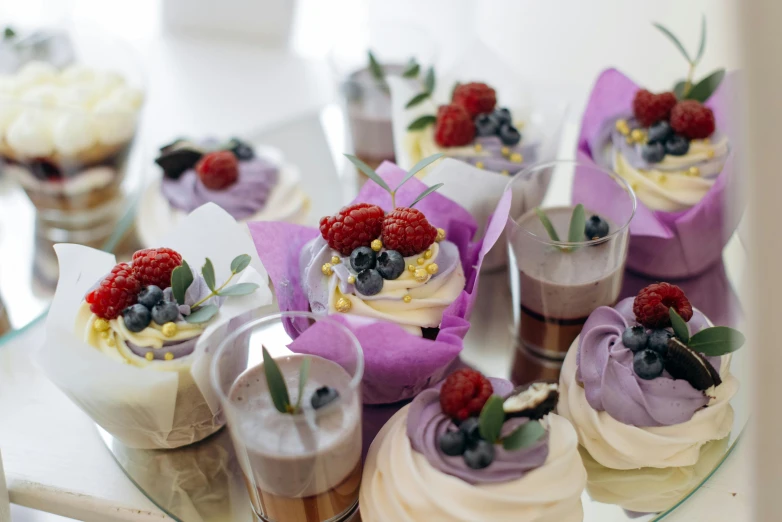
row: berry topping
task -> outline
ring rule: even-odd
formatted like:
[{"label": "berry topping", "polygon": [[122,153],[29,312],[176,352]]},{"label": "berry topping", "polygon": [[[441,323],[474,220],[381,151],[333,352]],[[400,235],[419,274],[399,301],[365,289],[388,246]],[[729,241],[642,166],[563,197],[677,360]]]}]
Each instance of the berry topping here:
[{"label": "berry topping", "polygon": [[415,255],[424,251],[433,244],[437,236],[437,229],[429,223],[423,213],[414,208],[398,207],[388,214],[383,221],[382,228],[382,240],[386,248],[397,251],[405,257]]},{"label": "berry topping", "polygon": [[377,259],[377,270],[384,279],[389,280],[394,280],[401,276],[405,269],[405,261],[403,256],[398,252],[394,250],[387,250],[380,254]]},{"label": "berry topping", "polygon": [[327,386],[322,386],[315,391],[312,395],[310,401],[312,407],[317,410],[327,405],[336,400],[339,396],[339,392],[334,388]]},{"label": "berry topping", "polygon": [[663,120],[652,125],[648,130],[647,138],[649,143],[663,143],[669,139],[673,134],[673,130],[668,122]]},{"label": "berry topping", "polygon": [[241,161],[245,161],[253,159],[255,155],[253,149],[250,145],[243,141],[237,138],[232,138],[230,144],[231,146],[229,150],[235,155],[237,159]]},{"label": "berry topping", "polygon": [[362,246],[353,250],[353,251],[350,255],[350,263],[353,269],[357,272],[368,269],[375,268],[377,255],[373,248]]},{"label": "berry topping", "polygon": [[673,334],[667,330],[663,329],[656,329],[651,332],[648,337],[648,349],[657,352],[660,356],[665,357],[667,354],[669,341],[673,336]]},{"label": "berry topping", "polygon": [[464,434],[466,443],[472,446],[480,440],[482,440],[480,433],[480,423],[478,417],[469,417],[459,424],[459,430]]},{"label": "berry topping", "polygon": [[124,309],[122,313],[123,320],[126,328],[132,332],[140,332],[146,328],[151,323],[151,315],[149,309],[142,304],[136,304]]},{"label": "berry topping", "polygon": [[475,126],[469,113],[461,106],[452,104],[452,105],[439,106],[434,129],[434,137],[437,144],[443,147],[450,147],[467,145],[472,141],[475,136]]},{"label": "berry topping", "polygon": [[337,215],[320,218],[320,231],[322,236],[331,248],[346,256],[351,254],[353,250],[361,246],[370,246],[373,240],[380,236],[384,214],[383,210],[378,206],[365,203],[360,203],[342,208]]},{"label": "berry topping", "polygon": [[636,352],[633,358],[633,369],[638,377],[645,380],[651,380],[660,376],[663,372],[664,366],[662,358],[656,351],[646,349]]},{"label": "berry topping", "polygon": [[483,137],[496,135],[496,134],[499,129],[498,121],[490,114],[479,114],[474,120],[477,136]]},{"label": "berry topping", "polygon": [[452,97],[452,103],[461,106],[473,117],[483,113],[488,113],[492,111],[496,104],[496,95],[495,90],[484,83],[472,82],[474,83],[458,84],[454,90]]},{"label": "berry topping", "polygon": [[238,177],[238,160],[232,151],[218,151],[206,154],[196,165],[196,171],[203,185],[209,189],[214,190],[224,190],[237,181]]},{"label": "berry topping", "polygon": [[715,119],[712,110],[704,106],[696,100],[683,100],[676,104],[670,115],[670,123],[672,128],[678,133],[689,139],[702,139],[711,136],[715,130]]},{"label": "berry topping", "polygon": [[641,156],[646,162],[651,163],[657,163],[663,160],[665,156],[666,151],[664,145],[659,142],[650,143],[652,142],[642,145],[641,150]]},{"label": "berry topping", "polygon": [[648,328],[663,328],[671,325],[669,311],[672,306],[685,322],[691,320],[693,313],[692,306],[681,289],[677,286],[667,283],[655,283],[644,288],[636,296],[633,305],[633,311],[638,322]]},{"label": "berry topping", "polygon": [[442,386],[440,393],[440,404],[443,412],[457,422],[464,421],[470,417],[479,415],[484,405],[493,392],[493,388],[489,380],[480,373],[471,369],[460,369],[450,374]]},{"label": "berry topping", "polygon": [[138,251],[132,255],[132,267],[137,278],[142,285],[155,285],[162,289],[170,288],[171,284],[171,274],[175,268],[182,264],[182,256],[175,251],[169,248],[153,248]]},{"label": "berry topping", "polygon": [[667,120],[677,102],[676,96],[671,92],[666,92],[659,94],[654,94],[646,89],[637,91],[632,104],[634,116],[643,127],[648,127],[662,120]]},{"label": "berry topping", "polygon": [[90,306],[90,310],[100,318],[109,320],[117,318],[123,310],[136,302],[139,289],[141,285],[131,266],[126,263],[120,263],[113,268],[110,274],[103,279],[97,287],[86,295],[85,300]]},{"label": "berry topping", "polygon": [[384,280],[378,271],[374,269],[366,269],[361,271],[357,274],[355,283],[354,284],[357,291],[364,296],[372,296],[377,294],[383,289]]},{"label": "berry topping", "polygon": [[666,153],[675,156],[683,156],[689,151],[690,143],[684,136],[675,134],[666,140],[664,145]]},{"label": "berry topping", "polygon": [[507,146],[514,146],[518,144],[521,139],[521,135],[519,131],[513,126],[509,122],[501,125],[499,130],[498,135],[503,144]]},{"label": "berry topping", "polygon": [[442,434],[439,439],[439,445],[440,449],[445,455],[452,456],[462,456],[467,446],[465,435],[459,430],[455,431],[448,431]]},{"label": "berry topping", "polygon": [[512,118],[509,109],[505,108],[497,108],[492,114],[493,118],[497,121],[498,125],[507,124],[512,124]]},{"label": "berry topping", "polygon": [[151,317],[154,322],[159,325],[163,325],[167,323],[176,321],[179,316],[179,310],[178,306],[175,302],[167,301],[163,301],[158,303],[151,308]]},{"label": "berry topping", "polygon": [[594,240],[602,238],[608,235],[609,231],[609,226],[607,222],[599,216],[593,215],[585,222],[585,236],[590,240]]},{"label": "berry topping", "polygon": [[137,297],[137,302],[151,309],[153,307],[159,302],[163,300],[163,292],[158,286],[150,285],[142,288]]},{"label": "berry topping", "polygon": [[649,339],[649,337],[642,326],[633,326],[625,330],[622,335],[622,344],[633,352],[637,352],[646,349]]},{"label": "berry topping", "polygon": [[464,461],[466,465],[472,469],[482,469],[487,467],[493,462],[495,455],[495,449],[493,444],[486,441],[481,440],[473,447],[467,449],[464,453]]}]

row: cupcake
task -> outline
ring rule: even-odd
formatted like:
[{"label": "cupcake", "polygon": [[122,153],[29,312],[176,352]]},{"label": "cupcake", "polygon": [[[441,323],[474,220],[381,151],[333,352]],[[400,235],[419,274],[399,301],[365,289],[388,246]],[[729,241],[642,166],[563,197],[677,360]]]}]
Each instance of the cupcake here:
[{"label": "cupcake", "polygon": [[159,156],[155,160],[163,172],[162,180],[154,183],[147,189],[136,221],[143,244],[154,244],[155,240],[178,223],[191,211],[206,203],[212,202],[224,209],[238,221],[278,220],[302,224],[306,222],[310,204],[309,199],[302,189],[300,174],[295,166],[285,162],[281,152],[271,147],[255,147],[237,138],[233,138],[223,143],[210,139],[194,142],[182,138],[161,148]]},{"label": "cupcake", "polygon": [[464,369],[452,373],[440,387],[423,391],[407,406],[395,414],[383,428],[371,446],[364,468],[360,495],[361,519],[370,522],[403,520],[418,521],[470,521],[481,520],[527,522],[579,522],[584,519],[581,497],[586,481],[586,473],[578,451],[578,438],[568,420],[551,412],[556,402],[556,385],[538,383],[521,392],[514,392],[511,383],[501,379],[487,379],[477,371]]},{"label": "cupcake", "polygon": [[743,335],[727,327],[713,327],[705,316],[691,305],[679,287],[666,283],[656,283],[641,290],[637,296],[620,301],[615,307],[600,307],[591,314],[567,355],[561,372],[559,413],[570,420],[578,433],[580,443],[596,462],[608,468],[621,470],[691,466],[698,461],[701,448],[708,442],[725,438],[731,431],[734,415],[730,401],[738,389],[738,381],[730,371],[730,353],[743,345]]}]

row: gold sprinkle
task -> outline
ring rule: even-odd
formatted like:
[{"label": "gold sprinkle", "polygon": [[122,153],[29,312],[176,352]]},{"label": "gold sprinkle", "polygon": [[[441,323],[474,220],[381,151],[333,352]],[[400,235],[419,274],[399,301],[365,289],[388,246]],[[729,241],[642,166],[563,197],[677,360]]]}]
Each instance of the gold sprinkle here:
[{"label": "gold sprinkle", "polygon": [[693,166],[688,169],[688,174],[691,176],[695,177],[699,177],[700,175],[700,170],[697,166]]},{"label": "gold sprinkle", "polygon": [[406,303],[410,303],[412,300],[412,296],[408,294],[403,296],[403,301]]},{"label": "gold sprinkle", "polygon": [[483,169],[484,167],[484,163],[480,161],[479,161],[475,163],[475,167],[479,169]]},{"label": "gold sprinkle", "polygon": [[116,345],[114,337],[110,337],[106,339],[106,342],[107,346],[112,347],[113,347]]},{"label": "gold sprinkle", "polygon": [[94,321],[93,325],[93,329],[98,332],[104,332],[108,330],[109,330],[110,326],[108,321],[104,319],[100,318]]},{"label": "gold sprinkle", "polygon": [[350,275],[347,280],[348,283],[350,284],[354,284],[356,280],[355,276],[351,275]]},{"label": "gold sprinkle", "polygon": [[707,137],[702,140],[703,142],[703,144],[707,145],[711,143],[710,139],[711,138]]},{"label": "gold sprinkle", "polygon": [[416,266],[412,264],[408,265],[408,270],[411,272],[415,272],[416,268]]},{"label": "gold sprinkle", "polygon": [[164,336],[168,337],[172,337],[177,334],[178,329],[177,325],[173,322],[166,322],[162,327],[162,332]]},{"label": "gold sprinkle", "polygon": [[623,135],[626,136],[630,133],[630,131],[628,123],[625,119],[618,119],[615,124],[615,127],[618,132]]},{"label": "gold sprinkle", "polygon": [[517,152],[515,152],[511,154],[509,158],[511,162],[518,163],[522,163],[523,159],[523,155]]},{"label": "gold sprinkle", "polygon": [[631,131],[630,136],[634,142],[639,143],[645,143],[647,138],[646,132],[640,129],[635,129]]},{"label": "gold sprinkle", "polygon": [[154,359],[154,354],[151,352],[147,352],[145,355],[146,360],[151,361]]},{"label": "gold sprinkle", "polygon": [[423,257],[419,257],[417,260],[417,264],[419,265],[423,265],[425,263],[425,259]]},{"label": "gold sprinkle", "polygon": [[443,241],[446,237],[446,233],[444,229],[442,228],[437,228],[437,232],[436,241],[439,242]]},{"label": "gold sprinkle", "polygon": [[109,337],[109,332],[107,331],[104,331],[100,332],[100,334],[103,339],[108,339]]},{"label": "gold sprinkle", "polygon": [[341,260],[339,257],[339,256],[334,255],[336,256],[332,256],[331,260],[331,264],[334,265],[340,264]]},{"label": "gold sprinkle", "polygon": [[428,279],[429,275],[426,269],[422,268],[420,268],[415,270],[414,276],[417,282],[424,282]]},{"label": "gold sprinkle", "polygon": [[169,352],[167,352],[166,354],[165,352],[164,358],[166,361],[170,361],[174,359],[174,357],[173,353]]},{"label": "gold sprinkle", "polygon": [[661,173],[658,179],[658,183],[661,184],[661,185],[666,183],[668,178],[667,179],[667,175]]},{"label": "gold sprinkle", "polygon": [[433,257],[433,252],[431,248],[429,249],[427,249],[424,254],[425,259],[431,259],[432,255]]},{"label": "gold sprinkle", "polygon": [[506,156],[510,155],[510,148],[506,146],[502,146],[504,147],[501,147],[501,153],[502,155],[508,157]]},{"label": "gold sprinkle", "polygon": [[505,176],[509,176],[510,174],[511,173],[507,170],[503,170],[502,169],[501,174]]},{"label": "gold sprinkle", "polygon": [[330,263],[324,263],[322,266],[322,273],[327,276],[331,276],[333,273],[332,264]]},{"label": "gold sprinkle", "polygon": [[352,303],[347,299],[342,297],[337,300],[335,307],[339,312],[344,313],[348,312],[352,308]]},{"label": "gold sprinkle", "polygon": [[715,153],[714,149],[709,149],[706,151],[706,155],[708,159],[712,159],[715,157]]},{"label": "gold sprinkle", "polygon": [[637,192],[639,188],[639,184],[637,182],[633,182],[632,184],[631,182],[631,189],[635,192]]},{"label": "gold sprinkle", "polygon": [[426,268],[429,274],[434,275],[438,273],[439,267],[436,263],[430,263]]},{"label": "gold sprinkle", "polygon": [[634,142],[632,138],[629,135],[625,137],[625,139],[627,144],[633,144]]},{"label": "gold sprinkle", "polygon": [[478,143],[477,142],[474,146],[474,150],[477,152],[482,152],[483,149],[482,144]]},{"label": "gold sprinkle", "polygon": [[377,239],[376,239],[371,242],[371,249],[377,252],[380,251],[383,247],[381,240]]}]

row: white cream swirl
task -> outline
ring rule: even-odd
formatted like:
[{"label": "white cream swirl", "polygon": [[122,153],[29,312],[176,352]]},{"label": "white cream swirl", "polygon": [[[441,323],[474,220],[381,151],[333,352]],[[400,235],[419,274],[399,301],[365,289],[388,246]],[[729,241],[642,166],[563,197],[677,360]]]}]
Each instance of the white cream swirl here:
[{"label": "white cream swirl", "polygon": [[697,411],[689,421],[675,425],[643,428],[625,424],[611,417],[607,412],[594,410],[588,403],[584,389],[576,380],[578,337],[571,346],[565,359],[560,378],[560,399],[558,405],[559,414],[570,420],[577,431],[580,443],[598,463],[611,469],[626,470],[645,467],[658,468],[691,466],[697,463],[701,447],[709,441],[722,439],[730,433],[733,423],[734,414],[730,401],[738,390],[738,380],[729,372],[730,356],[723,356],[720,372],[723,384],[707,391],[713,396],[707,407]]},{"label": "white cream swirl", "polygon": [[503,522],[580,522],[584,519],[581,498],[586,482],[586,473],[579,454],[577,437],[570,423],[559,415],[551,414],[545,419],[549,424],[549,454],[544,464],[520,479],[502,483],[472,485],[433,468],[424,455],[413,450],[406,432],[407,406],[394,415],[378,434],[370,448],[364,468],[359,500],[363,522],[469,522],[482,521]]}]

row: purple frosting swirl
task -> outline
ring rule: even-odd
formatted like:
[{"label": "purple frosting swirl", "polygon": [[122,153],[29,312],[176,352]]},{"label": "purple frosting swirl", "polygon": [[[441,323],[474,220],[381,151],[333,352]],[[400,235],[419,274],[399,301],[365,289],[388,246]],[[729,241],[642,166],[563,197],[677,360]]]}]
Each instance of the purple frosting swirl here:
[{"label": "purple frosting swirl", "polygon": [[[510,174],[514,174],[531,164],[536,162],[538,153],[539,146],[539,142],[529,142],[523,141],[513,147],[508,147],[510,154],[506,156],[501,153],[504,146],[499,137],[495,136],[488,136],[484,137],[477,137],[474,144],[480,144],[483,152],[488,153],[488,156],[479,154],[473,155],[458,156],[456,158],[473,165],[479,162],[483,164],[484,169],[494,172],[508,171]],[[513,162],[509,158],[512,153],[518,153],[522,155],[523,162]]]},{"label": "purple frosting swirl", "polygon": [[[685,380],[672,378],[666,370],[658,379],[645,380],[638,377],[633,370],[633,353],[622,343],[621,334],[629,327],[638,325],[632,310],[634,298],[626,298],[617,304],[615,308],[600,307],[590,315],[581,332],[577,355],[578,359],[577,380],[583,384],[587,400],[591,407],[598,411],[604,411],[619,422],[638,427],[655,427],[679,424],[690,420],[695,413],[708,404],[709,398],[702,392],[695,389]],[[699,310],[695,310],[692,319],[687,323],[691,335],[709,326],[706,318]],[[719,371],[721,361],[720,357],[708,357],[709,362]]]},{"label": "purple frosting swirl", "polygon": [[[414,399],[409,408],[407,419],[407,435],[414,450],[424,455],[428,461],[435,469],[474,485],[505,482],[522,478],[529,472],[543,465],[549,455],[548,432],[537,442],[524,449],[509,451],[499,445],[495,446],[495,459],[487,468],[479,470],[469,468],[461,456],[447,456],[439,450],[439,437],[447,431],[455,430],[456,426],[441,410],[439,398],[441,385],[436,388],[425,390]],[[495,394],[505,398],[514,390],[512,384],[508,380],[490,378]],[[530,420],[526,418],[516,418],[505,421],[501,435],[506,436]]]}]

